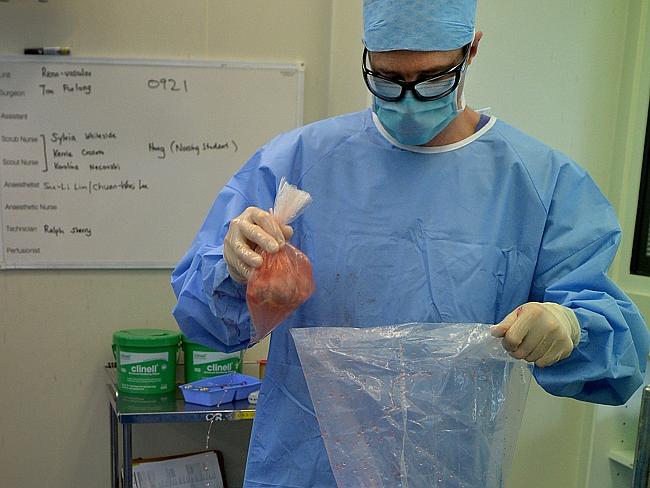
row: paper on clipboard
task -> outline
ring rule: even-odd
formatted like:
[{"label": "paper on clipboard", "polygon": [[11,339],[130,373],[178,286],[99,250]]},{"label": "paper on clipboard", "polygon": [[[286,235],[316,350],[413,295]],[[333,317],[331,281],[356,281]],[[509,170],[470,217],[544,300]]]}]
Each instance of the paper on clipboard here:
[{"label": "paper on clipboard", "polygon": [[218,459],[214,452],[206,452],[199,454],[160,461],[142,463],[133,467],[133,479],[135,488],[197,488],[201,487],[218,488],[223,488],[223,484]]}]

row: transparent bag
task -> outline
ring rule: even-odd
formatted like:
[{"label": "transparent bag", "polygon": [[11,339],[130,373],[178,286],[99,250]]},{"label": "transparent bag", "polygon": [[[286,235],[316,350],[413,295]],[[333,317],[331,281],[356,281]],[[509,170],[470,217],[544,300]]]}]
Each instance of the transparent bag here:
[{"label": "transparent bag", "polygon": [[513,359],[503,349],[500,340],[490,336],[489,326],[480,324],[433,324],[416,323],[368,328],[330,327],[291,329],[334,476],[339,487],[435,488],[501,488],[511,465],[531,376],[531,368],[524,362]]},{"label": "transparent bag", "polygon": [[[262,250],[258,251],[263,259],[262,265],[252,271],[247,285],[246,299],[254,328],[251,344],[255,344],[266,336],[312,295],[315,289],[311,264],[306,255],[288,243],[275,253],[268,253]],[[297,218],[311,202],[311,196],[307,192],[300,190],[282,178],[278,189],[272,214],[279,224],[288,224]]]}]

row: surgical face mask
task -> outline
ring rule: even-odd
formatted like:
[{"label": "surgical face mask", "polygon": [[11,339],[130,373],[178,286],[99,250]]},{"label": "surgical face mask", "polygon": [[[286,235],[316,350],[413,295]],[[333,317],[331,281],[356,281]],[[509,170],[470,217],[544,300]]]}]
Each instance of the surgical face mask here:
[{"label": "surgical face mask", "polygon": [[441,99],[430,101],[418,101],[411,92],[406,93],[403,99],[397,102],[388,102],[373,96],[373,110],[388,133],[401,144],[408,145],[423,145],[430,141],[449,125],[464,108],[464,97],[458,94],[458,90],[462,90],[462,80],[459,87]]}]

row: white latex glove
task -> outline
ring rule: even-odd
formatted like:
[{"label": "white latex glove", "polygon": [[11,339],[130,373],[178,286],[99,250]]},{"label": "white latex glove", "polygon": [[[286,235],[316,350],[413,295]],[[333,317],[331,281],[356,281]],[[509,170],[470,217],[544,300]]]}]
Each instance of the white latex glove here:
[{"label": "white latex glove", "polygon": [[496,337],[502,337],[502,344],[512,357],[534,363],[539,367],[549,366],[569,356],[580,340],[580,326],[573,310],[555,303],[547,302],[543,303],[535,302],[530,302],[521,306],[511,313],[502,321],[491,328],[492,335]]},{"label": "white latex glove", "polygon": [[270,213],[256,207],[248,207],[242,214],[231,220],[228,231],[224,240],[224,258],[227,264],[229,274],[236,282],[247,284],[252,269],[261,266],[263,257],[254,250],[259,248],[271,253],[277,252],[293,234],[292,228],[287,225],[279,225]]}]

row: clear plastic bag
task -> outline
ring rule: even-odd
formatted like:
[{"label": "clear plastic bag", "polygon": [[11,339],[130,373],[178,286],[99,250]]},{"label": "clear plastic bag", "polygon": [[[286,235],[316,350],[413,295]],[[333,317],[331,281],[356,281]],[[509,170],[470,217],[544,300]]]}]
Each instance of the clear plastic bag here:
[{"label": "clear plastic bag", "polygon": [[[261,266],[253,270],[249,279],[246,292],[246,299],[255,331],[250,342],[254,345],[266,336],[312,295],[315,289],[311,265],[306,255],[288,243],[275,253],[260,252],[264,261]],[[288,224],[297,218],[311,202],[311,195],[288,183],[282,177],[272,213],[279,224]]]},{"label": "clear plastic bag", "polygon": [[420,323],[368,328],[330,327],[291,329],[333,472],[339,487],[442,488],[501,488],[511,465],[531,376],[530,368],[525,362],[512,359],[502,348],[500,340],[491,337],[488,326],[480,324],[424,324]]}]

